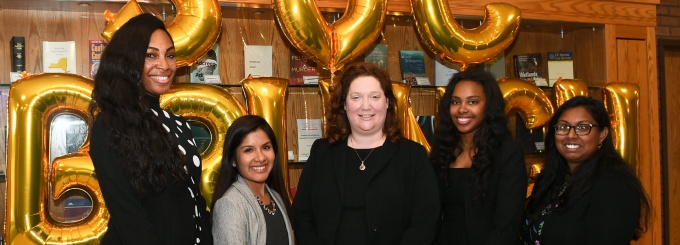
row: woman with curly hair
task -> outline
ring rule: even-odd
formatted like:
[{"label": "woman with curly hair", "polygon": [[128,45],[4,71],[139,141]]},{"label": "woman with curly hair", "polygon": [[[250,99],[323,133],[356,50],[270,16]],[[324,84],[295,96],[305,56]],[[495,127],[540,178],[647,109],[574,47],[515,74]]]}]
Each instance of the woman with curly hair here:
[{"label": "woman with curly hair", "polygon": [[388,73],[375,65],[368,63],[356,63],[345,69],[332,95],[331,102],[331,111],[327,138],[315,141],[300,178],[293,206],[295,214],[295,230],[299,245],[336,244],[340,245],[393,244],[430,244],[434,238],[439,210],[439,202],[435,178],[424,147],[402,137],[396,113],[396,100]]},{"label": "woman with curly hair", "polygon": [[212,244],[211,227],[205,204],[198,185],[201,180],[201,161],[188,123],[180,116],[170,113],[160,108],[160,96],[168,91],[173,81],[176,69],[175,50],[172,39],[162,21],[149,14],[142,14],[131,19],[117,31],[103,53],[99,70],[94,79],[93,99],[88,110],[92,119],[90,127],[91,143],[90,154],[106,206],[110,214],[107,231],[102,240],[102,244]]},{"label": "woman with curly hair", "polygon": [[437,240],[438,244],[514,244],[519,232],[526,193],[527,179],[523,150],[511,139],[504,110],[505,104],[496,81],[490,73],[475,69],[461,72],[454,75],[447,86],[439,107],[439,124],[436,130],[435,141],[430,158],[439,181],[442,204],[442,217]]}]

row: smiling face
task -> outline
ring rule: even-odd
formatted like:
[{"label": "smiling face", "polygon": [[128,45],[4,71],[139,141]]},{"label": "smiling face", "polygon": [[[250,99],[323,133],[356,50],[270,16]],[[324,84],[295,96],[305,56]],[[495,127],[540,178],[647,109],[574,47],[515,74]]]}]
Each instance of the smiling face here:
[{"label": "smiling face", "polygon": [[265,132],[261,129],[257,129],[247,135],[236,149],[236,167],[239,174],[244,178],[251,189],[257,189],[255,186],[261,187],[267,179],[273,167],[275,159],[275,154],[271,141]]},{"label": "smiling face", "polygon": [[158,29],[152,33],[145,57],[145,61],[141,79],[144,87],[147,92],[154,95],[161,95],[167,92],[172,84],[177,67],[175,57],[175,49],[171,38],[162,30]]},{"label": "smiling face", "polygon": [[455,126],[462,137],[472,137],[483,123],[486,103],[486,96],[482,85],[476,82],[464,80],[457,83],[454,88],[452,94],[451,103],[449,108],[449,112],[452,120]]},{"label": "smiling face", "polygon": [[[572,172],[577,169],[580,164],[590,158],[598,149],[598,147],[608,134],[608,128],[592,127],[591,132],[586,135],[576,135],[575,131],[572,127],[567,135],[555,135],[555,141],[557,150],[566,160]],[[562,115],[557,119],[557,124],[563,124],[573,126],[581,124],[590,124],[597,125],[597,123],[588,111],[583,107],[579,106],[564,111]]]},{"label": "smiling face", "polygon": [[388,102],[378,80],[370,76],[363,76],[355,79],[349,87],[344,108],[347,114],[352,134],[369,135],[381,134],[385,123],[388,105]]}]

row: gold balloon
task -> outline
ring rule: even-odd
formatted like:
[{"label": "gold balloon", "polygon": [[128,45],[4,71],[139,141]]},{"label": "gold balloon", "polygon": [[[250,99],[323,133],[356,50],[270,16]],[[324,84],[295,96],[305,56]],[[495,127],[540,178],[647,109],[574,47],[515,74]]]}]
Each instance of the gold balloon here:
[{"label": "gold balloon", "polygon": [[[8,106],[7,175],[5,238],[8,244],[54,244],[58,243],[83,244],[98,240],[104,234],[109,219],[91,161],[83,152],[57,158],[53,164],[53,169],[49,169],[49,160],[48,153],[49,143],[44,140],[48,138],[51,119],[62,113],[73,113],[87,119],[87,108],[91,99],[92,81],[82,76],[71,74],[48,74],[29,76],[11,84]],[[52,191],[54,199],[71,189],[80,189],[91,196],[93,203],[93,211],[83,220],[70,224],[60,223],[49,217],[47,191]],[[52,170],[50,183],[45,176]],[[87,138],[85,146],[89,145]]]},{"label": "gold balloon", "polygon": [[294,47],[306,56],[318,63],[330,69],[331,73],[341,70],[344,64],[361,54],[370,47],[380,34],[384,23],[387,7],[387,0],[348,0],[346,12],[335,23],[328,25],[322,16],[314,1],[284,0],[273,0],[276,17],[284,34]]},{"label": "gold balloon", "polygon": [[506,114],[513,110],[518,110],[525,123],[526,129],[533,129],[541,127],[549,121],[554,111],[553,107],[548,97],[540,88],[533,84],[519,79],[512,78],[512,79],[503,78],[499,80],[499,86],[506,104],[505,109]]},{"label": "gold balloon", "polygon": [[405,83],[399,82],[392,82],[392,87],[396,100],[395,105],[396,105],[398,121],[402,130],[402,134],[407,138],[416,142],[424,146],[428,154],[431,152],[431,148],[420,127],[415,117],[410,104],[410,92],[411,86]]},{"label": "gold balloon", "polygon": [[572,98],[578,96],[588,96],[588,89],[587,85],[584,81],[576,79],[564,79],[560,78],[555,82],[554,87],[554,95],[556,103],[555,107],[560,107],[563,103]]},{"label": "gold balloon", "polygon": [[107,25],[101,35],[108,43],[113,36],[115,32],[119,29],[128,21],[132,18],[143,13],[142,9],[136,0],[131,0],[121,8],[117,14],[113,14],[110,10],[105,10],[104,16],[107,21]]},{"label": "gold balloon", "polygon": [[420,39],[430,51],[440,58],[458,64],[463,71],[471,64],[481,63],[491,59],[504,50],[512,43],[518,32],[520,23],[520,9],[512,5],[504,3],[493,3],[486,5],[485,19],[478,28],[466,29],[461,27],[452,16],[447,0],[410,0],[416,26]]},{"label": "gold balloon", "polygon": [[[179,67],[191,65],[195,62],[210,49],[217,39],[221,31],[221,9],[218,0],[170,0],[178,10],[174,21],[166,26],[173,39],[175,45],[177,65]],[[141,13],[141,9],[135,0],[130,0],[112,21],[110,20],[102,35],[107,41],[110,41],[115,32],[126,22],[131,18]],[[125,12],[125,16],[120,14]]]},{"label": "gold balloon", "polygon": [[606,107],[609,113],[609,117],[612,125],[610,132],[616,149],[623,158],[631,167],[637,173],[639,173],[638,140],[638,131],[639,125],[638,121],[639,97],[639,88],[636,84],[628,83],[608,83],[603,87],[604,101]]},{"label": "gold balloon", "polygon": [[327,135],[327,123],[330,119],[330,113],[332,92],[336,83],[334,83],[332,78],[322,78],[324,79],[319,79],[318,83],[321,95],[323,120],[322,124],[323,132],[323,136],[326,137]]},{"label": "gold balloon", "polygon": [[200,190],[205,199],[208,204],[212,203],[212,198],[215,182],[219,174],[223,147],[228,127],[238,118],[246,114],[246,111],[236,98],[223,89],[212,85],[202,84],[180,83],[182,84],[174,84],[170,90],[165,94],[161,96],[161,107],[171,112],[182,116],[189,121],[194,121],[204,125],[209,131],[211,135],[211,141],[206,150],[201,154],[202,158],[202,174],[200,182]]},{"label": "gold balloon", "polygon": [[270,124],[277,138],[277,142],[279,149],[281,167],[286,185],[289,185],[288,157],[287,151],[286,118],[286,105],[288,93],[288,88],[289,80],[287,79],[266,77],[262,78],[246,79],[242,81],[243,90],[247,102],[248,114],[261,116]]}]

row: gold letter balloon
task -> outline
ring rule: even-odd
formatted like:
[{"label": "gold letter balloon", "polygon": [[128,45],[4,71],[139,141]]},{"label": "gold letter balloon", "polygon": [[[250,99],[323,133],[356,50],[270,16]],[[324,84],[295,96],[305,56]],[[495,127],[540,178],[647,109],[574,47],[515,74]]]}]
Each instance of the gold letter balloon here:
[{"label": "gold letter balloon", "polygon": [[464,70],[470,65],[484,62],[491,59],[504,50],[512,43],[518,32],[520,21],[520,9],[512,5],[504,3],[493,3],[486,5],[485,19],[478,28],[466,29],[461,27],[452,16],[447,0],[411,0],[411,6],[420,39],[430,51],[439,57],[457,64]]},{"label": "gold letter balloon", "polygon": [[386,11],[387,0],[348,0],[346,11],[341,18],[331,25],[327,24],[313,0],[306,1],[294,0],[273,0],[276,17],[284,34],[293,46],[303,54],[318,63],[330,69],[332,75],[350,60],[361,54],[370,47],[379,35],[384,23]]},{"label": "gold letter balloon", "polygon": [[604,102],[607,109],[612,126],[610,130],[615,147],[622,157],[636,173],[639,173],[638,147],[638,130],[639,88],[636,84],[626,83],[608,83],[602,88],[604,96]]},{"label": "gold letter balloon", "polygon": [[201,124],[207,128],[211,136],[211,141],[206,150],[201,153],[202,161],[202,175],[200,183],[200,189],[203,196],[208,204],[212,203],[212,198],[215,182],[219,174],[220,166],[222,159],[222,155],[223,145],[228,127],[238,118],[246,114],[245,110],[238,100],[225,90],[215,86],[200,84],[183,83],[173,85],[170,91],[161,97],[161,106],[172,113],[181,115],[189,121]]},{"label": "gold letter balloon", "polygon": [[541,127],[549,121],[552,115],[554,110],[549,98],[540,88],[533,84],[519,79],[511,78],[503,78],[499,80],[499,86],[506,104],[505,109],[506,114],[513,110],[518,110],[525,123],[526,128],[533,129]]},{"label": "gold letter balloon", "polygon": [[[80,244],[89,243],[100,238],[104,233],[109,218],[89,156],[82,153],[60,157],[55,160],[52,169],[49,168],[48,144],[47,140],[52,119],[61,114],[67,113],[74,114],[86,119],[93,83],[88,79],[81,76],[68,74],[42,74],[29,77],[13,83],[10,88],[8,111],[9,111],[7,165],[7,179],[5,237],[7,244],[55,244],[59,243]],[[58,222],[51,218],[48,209],[49,197],[56,198],[68,190],[75,188],[82,190],[92,198],[93,210],[89,215],[79,222],[67,224]],[[51,169],[53,171],[50,180],[46,178]]]},{"label": "gold letter balloon", "polygon": [[[190,65],[196,61],[212,47],[221,32],[221,9],[218,0],[170,0],[178,10],[175,18],[171,23],[166,26],[172,37],[176,50],[176,58],[178,67]],[[141,9],[135,0],[131,0],[115,15],[108,11],[105,14],[108,24],[101,36],[109,42],[117,30],[132,17],[141,14]]]}]

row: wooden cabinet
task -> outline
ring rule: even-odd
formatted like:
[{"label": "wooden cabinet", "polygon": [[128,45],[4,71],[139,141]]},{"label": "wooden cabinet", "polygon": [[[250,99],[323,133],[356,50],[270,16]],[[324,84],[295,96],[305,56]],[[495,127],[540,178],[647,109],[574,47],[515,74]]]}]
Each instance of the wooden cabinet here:
[{"label": "wooden cabinet", "polygon": [[[643,238],[634,244],[661,244],[662,236],[660,156],[658,88],[655,33],[657,0],[507,0],[521,9],[522,25],[517,39],[505,52],[506,75],[514,77],[512,55],[523,53],[562,51],[574,51],[574,77],[584,80],[591,87],[596,88],[610,82],[624,82],[637,84],[640,88],[640,111],[639,147],[640,177],[651,199],[654,213],[653,224]],[[118,11],[127,1],[0,0],[0,21],[4,27],[0,30],[0,44],[7,45],[12,36],[26,36],[26,66],[30,73],[41,73],[41,41],[75,40],[77,44],[78,73],[85,74],[89,71],[87,42],[91,39],[101,39],[100,34],[106,23],[103,17],[103,10]],[[248,45],[271,45],[274,51],[273,76],[289,78],[289,51],[291,47],[276,23],[270,0],[219,0],[223,12],[220,42],[220,75],[226,89],[243,99],[237,83],[244,77],[243,46]],[[398,51],[411,49],[424,50],[415,32],[408,0],[388,0],[388,13],[386,24],[377,42],[389,44],[389,73],[394,80],[401,80]],[[290,87],[288,107],[288,145],[292,150],[296,150],[294,118],[321,118],[319,91],[315,86]],[[451,12],[470,28],[480,21],[484,13],[484,5],[495,1],[449,0]],[[412,88],[411,100],[416,114],[434,114],[434,88]],[[316,0],[318,7],[324,10],[329,22],[338,17],[347,4],[346,0]],[[172,20],[172,7],[168,0],[156,1],[139,1],[145,11],[156,13],[161,17],[164,12],[168,21]],[[0,61],[0,83],[7,83],[10,69],[9,48],[0,48]],[[434,65],[431,53],[426,52],[427,76],[434,82]],[[178,72],[177,82],[189,81],[187,67]]]}]

